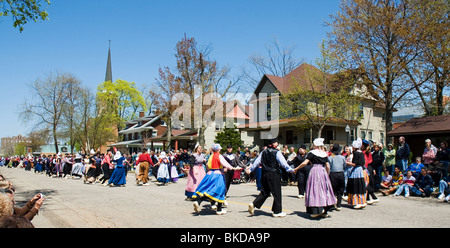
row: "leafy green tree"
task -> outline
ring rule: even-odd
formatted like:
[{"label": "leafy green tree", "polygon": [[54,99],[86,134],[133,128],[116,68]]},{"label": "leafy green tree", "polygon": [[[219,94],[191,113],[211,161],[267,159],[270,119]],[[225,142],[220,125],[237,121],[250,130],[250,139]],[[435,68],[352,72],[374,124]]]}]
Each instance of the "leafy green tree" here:
[{"label": "leafy green tree", "polygon": [[97,102],[103,104],[102,109],[99,113],[114,113],[118,120],[117,127],[119,131],[124,125],[124,121],[130,120],[136,118],[140,110],[146,112],[147,110],[146,103],[142,93],[136,86],[135,82],[130,82],[123,80],[118,79],[116,82],[107,81],[101,84],[97,88]]},{"label": "leafy green tree", "polygon": [[229,125],[226,125],[226,126],[221,132],[217,133],[214,142],[220,144],[222,147],[222,152],[224,152],[225,151],[227,146],[229,145],[233,146],[233,151],[237,151],[238,147],[242,147],[243,145],[243,141],[241,140],[241,136],[239,130],[237,130],[235,125],[234,128],[230,128],[226,127]]},{"label": "leafy green tree", "polygon": [[323,128],[328,124],[358,120],[356,114],[359,108],[361,96],[355,94],[352,90],[357,81],[358,77],[353,71],[340,71],[341,65],[339,59],[322,42],[321,49],[321,56],[316,61],[317,67],[305,64],[303,65],[304,71],[303,75],[295,78],[291,78],[290,87],[288,91],[281,95],[280,100],[280,114],[281,118],[287,118],[296,123],[302,129],[314,128],[317,132],[317,137],[321,137]]},{"label": "leafy green tree", "polygon": [[5,16],[11,16],[13,20],[13,27],[17,28],[18,27],[21,33],[23,30],[23,26],[30,20],[37,22],[39,20],[48,20],[48,12],[44,9],[44,5],[50,5],[50,0],[43,0],[45,1],[37,0],[0,0],[0,17]]}]

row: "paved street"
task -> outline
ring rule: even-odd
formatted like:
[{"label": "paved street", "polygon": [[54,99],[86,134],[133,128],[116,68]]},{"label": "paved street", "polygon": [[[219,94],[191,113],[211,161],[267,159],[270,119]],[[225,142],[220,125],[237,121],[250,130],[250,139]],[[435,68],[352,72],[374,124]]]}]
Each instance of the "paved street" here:
[{"label": "paved street", "polygon": [[352,210],[346,204],[340,212],[330,212],[330,218],[317,220],[309,218],[304,203],[304,199],[297,199],[297,188],[293,186],[286,186],[282,187],[283,199],[283,209],[288,215],[284,218],[272,218],[271,213],[272,198],[268,199],[261,210],[256,210],[254,216],[249,216],[246,205],[255,198],[258,192],[254,183],[231,185],[228,201],[228,214],[220,216],[216,215],[214,211],[209,208],[209,203],[203,202],[201,214],[194,214],[191,201],[185,201],[184,190],[187,179],[180,179],[178,183],[165,186],[158,186],[153,183],[149,186],[135,186],[133,173],[128,174],[128,183],[126,187],[109,187],[98,185],[88,185],[77,179],[63,179],[51,178],[21,169],[10,169],[0,166],[0,172],[15,185],[16,190],[15,199],[17,205],[22,206],[37,193],[43,193],[46,199],[40,212],[32,221],[36,228],[67,228],[71,227],[80,228],[104,228],[181,227],[185,228],[200,227],[206,228],[213,227],[260,228],[264,227],[277,228],[338,228],[347,227],[351,228],[366,227],[382,228],[409,227],[450,227],[450,203],[439,202],[436,198],[398,197],[389,197],[379,196],[380,202],[361,210]]}]

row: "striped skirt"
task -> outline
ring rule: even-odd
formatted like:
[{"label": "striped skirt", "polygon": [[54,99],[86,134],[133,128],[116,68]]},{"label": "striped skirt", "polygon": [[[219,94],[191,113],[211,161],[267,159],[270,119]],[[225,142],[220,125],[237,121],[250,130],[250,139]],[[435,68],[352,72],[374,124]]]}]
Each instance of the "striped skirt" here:
[{"label": "striped skirt", "polygon": [[353,206],[366,203],[367,186],[369,182],[369,175],[366,169],[361,166],[357,166],[352,168],[349,174],[347,185],[348,200],[348,204]]},{"label": "striped skirt", "polygon": [[322,164],[314,164],[309,173],[306,187],[305,198],[305,204],[307,208],[307,212],[312,214],[316,213],[319,208],[319,213],[322,212],[320,209],[331,206],[335,205],[337,203],[328,174]]}]

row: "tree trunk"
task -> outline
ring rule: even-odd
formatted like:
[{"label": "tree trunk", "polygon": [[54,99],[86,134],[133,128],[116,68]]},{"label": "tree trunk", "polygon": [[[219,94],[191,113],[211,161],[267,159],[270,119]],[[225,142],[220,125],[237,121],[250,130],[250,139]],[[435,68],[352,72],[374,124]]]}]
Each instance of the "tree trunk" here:
[{"label": "tree trunk", "polygon": [[54,139],[55,147],[56,155],[59,151],[58,144],[56,133],[56,125],[53,125],[53,129],[52,131]]}]

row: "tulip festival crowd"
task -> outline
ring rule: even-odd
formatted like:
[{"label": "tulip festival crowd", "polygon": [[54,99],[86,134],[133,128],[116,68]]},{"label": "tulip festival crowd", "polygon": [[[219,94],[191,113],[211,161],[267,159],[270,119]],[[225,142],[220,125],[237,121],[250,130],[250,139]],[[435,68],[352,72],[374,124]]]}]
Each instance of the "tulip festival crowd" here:
[{"label": "tulip festival crowd", "polygon": [[[282,210],[282,185],[297,184],[299,198],[304,198],[307,213],[313,218],[328,218],[328,211],[340,211],[344,200],[354,209],[361,209],[378,202],[375,192],[380,192],[384,195],[430,197],[433,192],[438,192],[437,200],[449,202],[450,198],[450,181],[448,177],[448,168],[450,152],[447,142],[442,142],[438,148],[431,144],[431,140],[425,140],[424,154],[410,162],[410,149],[404,138],[400,136],[397,149],[391,143],[386,147],[359,138],[343,148],[336,143],[327,150],[321,138],[315,139],[309,152],[303,144],[296,152],[294,147],[279,147],[277,138],[269,140],[269,145],[260,151],[239,150],[234,153],[232,146],[226,146],[226,152],[222,153],[222,145],[214,144],[208,151],[197,144],[193,151],[182,149],[174,151],[157,153],[144,149],[138,154],[124,155],[114,147],[104,154],[91,150],[90,155],[76,154],[59,154],[35,157],[1,157],[0,166],[10,168],[22,168],[27,171],[33,170],[37,174],[44,174],[51,178],[81,179],[86,184],[95,184],[111,186],[125,186],[127,173],[134,170],[136,185],[148,187],[152,174],[160,186],[177,183],[179,178],[187,178],[185,192],[186,200],[193,202],[194,211],[199,214],[201,202],[208,201],[219,216],[226,213],[227,205],[226,197],[232,183],[255,181],[259,194],[254,201],[248,204],[248,212],[253,216],[255,208],[260,209],[269,195],[273,197],[272,211],[274,217],[282,217],[286,215]],[[40,194],[33,197],[24,207],[20,208],[14,205],[14,185],[0,174],[0,227],[33,227],[31,221],[37,213],[44,200],[44,196]]]}]

